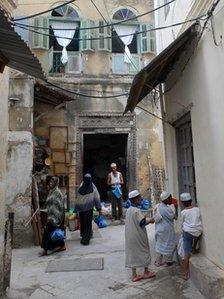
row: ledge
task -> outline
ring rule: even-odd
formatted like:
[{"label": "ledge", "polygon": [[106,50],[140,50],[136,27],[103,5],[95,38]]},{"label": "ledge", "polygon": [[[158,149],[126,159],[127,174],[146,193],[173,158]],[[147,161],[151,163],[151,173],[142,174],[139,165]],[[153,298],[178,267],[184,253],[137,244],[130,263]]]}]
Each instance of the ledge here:
[{"label": "ledge", "polygon": [[200,292],[204,295],[206,299],[215,299],[222,298],[224,295],[224,271],[219,268],[204,256],[200,254],[193,256],[190,261],[190,275],[191,279]]}]

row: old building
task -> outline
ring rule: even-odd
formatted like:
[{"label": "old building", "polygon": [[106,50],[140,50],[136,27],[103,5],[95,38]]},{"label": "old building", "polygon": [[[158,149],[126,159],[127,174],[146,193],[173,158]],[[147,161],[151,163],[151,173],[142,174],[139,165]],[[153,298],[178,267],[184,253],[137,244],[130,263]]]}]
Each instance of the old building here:
[{"label": "old building", "polygon": [[[14,102],[16,98],[10,98],[9,83],[10,74],[12,69],[25,72],[30,75],[39,78],[44,79],[43,72],[37,59],[32,53],[26,44],[14,30],[10,22],[13,10],[16,8],[17,1],[2,1],[0,7],[0,92],[1,96],[0,113],[0,188],[0,263],[0,297],[9,285],[10,277],[11,255],[12,228],[13,224],[13,215],[15,210],[13,206],[10,206],[8,199],[8,194],[16,188],[17,181],[13,180],[18,173],[12,160],[12,165],[9,165],[8,161],[8,157],[14,154],[13,146],[21,145],[25,141],[18,137],[16,141],[10,127],[9,102]],[[9,170],[10,167],[14,168],[15,172]],[[20,116],[14,113],[14,117],[18,117]],[[18,159],[17,154],[14,158]],[[32,158],[30,162],[32,166]]]},{"label": "old building", "polygon": [[[126,110],[133,110],[136,102],[140,102],[150,90],[160,84],[160,90],[162,109],[165,145],[166,175],[167,188],[177,197],[182,192],[190,192],[196,204],[200,207],[204,230],[201,245],[201,254],[191,259],[191,276],[195,283],[206,298],[221,298],[224,293],[223,285],[224,277],[223,251],[219,249],[223,248],[223,224],[222,215],[223,205],[222,194],[223,162],[222,155],[223,141],[222,134],[223,120],[222,113],[223,109],[222,90],[223,75],[222,68],[224,62],[223,57],[223,30],[224,26],[223,19],[224,10],[221,1],[175,1],[168,3],[169,1],[155,1],[155,7],[166,4],[163,9],[157,10],[155,18],[156,27],[168,27],[157,31],[157,40],[158,56],[144,69],[136,76]],[[136,99],[133,92],[139,84],[142,86]],[[171,26],[182,22],[180,26]]]},{"label": "old building", "polygon": [[[25,3],[20,2],[16,11],[15,28],[28,43],[40,60],[47,74],[50,84],[36,83],[34,87],[34,135],[36,139],[36,151],[43,157],[48,158],[48,175],[58,174],[65,183],[71,205],[75,198],[75,192],[82,179],[83,172],[91,172],[100,191],[102,200],[107,200],[106,183],[106,178],[111,161],[116,163],[125,176],[126,190],[139,186],[144,197],[157,196],[162,187],[164,174],[163,163],[161,128],[161,121],[139,108],[135,113],[123,116],[127,95],[134,75],[155,56],[155,34],[147,32],[136,33],[154,27],[154,15],[150,14],[135,18],[153,8],[145,0],[131,1],[117,1],[113,4],[110,0],[84,1],[78,1],[62,7],[56,8],[61,2],[50,1],[40,5],[38,1],[29,0]],[[155,113],[159,113],[158,96],[155,92],[142,103],[142,108]],[[21,19],[26,16],[49,9],[48,13],[29,19]],[[62,96],[56,99],[51,93],[61,91]],[[112,22],[119,23],[112,27],[105,27]],[[128,22],[121,23],[130,18]]]}]

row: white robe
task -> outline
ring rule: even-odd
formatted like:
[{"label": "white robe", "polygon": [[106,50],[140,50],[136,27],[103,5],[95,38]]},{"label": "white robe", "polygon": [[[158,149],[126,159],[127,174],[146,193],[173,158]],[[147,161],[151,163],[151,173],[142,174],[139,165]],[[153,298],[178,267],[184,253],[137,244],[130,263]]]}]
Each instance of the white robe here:
[{"label": "white robe", "polygon": [[160,204],[159,204],[157,208],[161,217],[162,217],[160,221],[155,224],[155,231],[156,251],[158,253],[166,256],[170,256],[173,254],[175,247],[175,236],[174,225],[175,213],[171,207],[162,203]]},{"label": "white robe", "polygon": [[146,228],[140,226],[140,222],[145,218],[139,208],[134,207],[130,207],[127,211],[126,215],[125,228],[125,243],[126,267],[130,268],[147,267],[149,266],[151,260],[149,243]]}]

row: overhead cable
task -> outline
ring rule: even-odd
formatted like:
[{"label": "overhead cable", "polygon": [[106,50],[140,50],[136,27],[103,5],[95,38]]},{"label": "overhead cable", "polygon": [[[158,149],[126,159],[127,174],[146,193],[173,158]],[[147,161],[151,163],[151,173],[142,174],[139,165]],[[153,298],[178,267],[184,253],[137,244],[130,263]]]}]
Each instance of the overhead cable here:
[{"label": "overhead cable", "polygon": [[[173,27],[180,26],[180,25],[199,20],[206,16],[206,14],[201,15],[201,16],[194,18],[181,22],[169,25],[153,28],[141,31],[137,31],[134,33],[122,35],[118,35],[118,37],[123,37],[132,36],[149,32],[157,31],[158,30],[162,30]],[[73,41],[72,40],[78,41],[99,40],[106,39],[117,38],[117,36],[107,36],[103,37],[99,37],[83,38],[76,38],[62,37],[65,39]],[[15,26],[28,31],[46,36],[54,37],[59,38],[63,38],[60,36],[59,36],[52,34],[41,32],[27,28],[23,25],[18,26],[18,25],[15,24]]]},{"label": "overhead cable", "polygon": [[64,3],[60,5],[54,7],[50,9],[37,13],[29,16],[18,18],[13,18],[10,20],[15,21],[19,21],[32,18],[45,14],[54,10],[65,6],[78,0],[71,0],[69,1]]},{"label": "overhead cable", "polygon": [[[176,1],[177,0],[172,0],[154,9],[130,18],[119,21],[112,23],[107,23],[103,25],[99,26],[95,26],[84,28],[87,30],[100,28],[109,27],[113,25],[118,25],[127,22],[131,22],[129,21],[135,20],[149,14],[153,13],[158,10],[163,8],[168,5]],[[49,12],[73,2],[77,0],[73,0],[67,2],[62,5],[60,5],[48,10],[41,13],[37,13],[37,14],[25,17],[20,18],[12,19],[12,21],[18,21],[32,18],[40,15]],[[47,29],[49,28],[43,27],[37,27],[40,29]],[[34,27],[31,25],[25,25],[28,27]],[[64,30],[70,30],[72,29],[65,28]],[[20,23],[19,25],[23,25],[25,24]],[[56,30],[62,30],[61,28]]]},{"label": "overhead cable", "polygon": [[55,84],[46,80],[45,83],[46,83],[56,88],[69,93],[79,96],[88,98],[103,99],[109,99],[121,97],[126,96],[130,95],[129,94],[127,91],[127,93],[117,94],[109,96],[110,95],[106,96],[101,96],[89,95],[85,94],[70,90]]}]

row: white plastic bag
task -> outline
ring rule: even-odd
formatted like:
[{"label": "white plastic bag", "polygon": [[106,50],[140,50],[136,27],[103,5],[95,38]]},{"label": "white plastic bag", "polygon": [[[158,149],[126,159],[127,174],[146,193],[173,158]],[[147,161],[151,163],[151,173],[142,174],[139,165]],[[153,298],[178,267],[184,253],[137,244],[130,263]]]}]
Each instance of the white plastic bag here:
[{"label": "white plastic bag", "polygon": [[177,249],[178,254],[181,259],[184,260],[184,254],[183,241],[183,237],[181,237],[178,244]]}]

